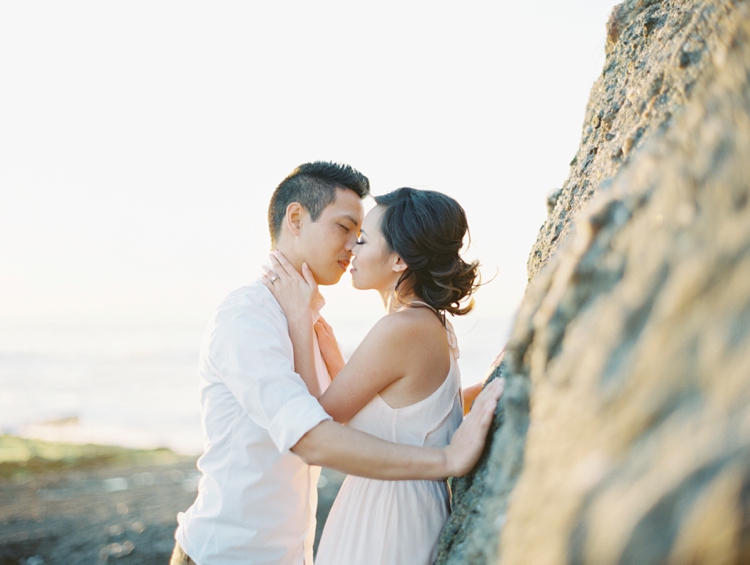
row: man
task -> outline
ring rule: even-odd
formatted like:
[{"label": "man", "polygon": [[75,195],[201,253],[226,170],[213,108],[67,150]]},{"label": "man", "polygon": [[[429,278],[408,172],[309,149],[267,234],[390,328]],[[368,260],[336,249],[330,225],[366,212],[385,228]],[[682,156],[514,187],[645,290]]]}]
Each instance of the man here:
[{"label": "man", "polygon": [[[197,464],[203,474],[195,503],[184,513],[179,513],[172,564],[224,565],[237,564],[311,565],[317,502],[317,482],[321,464],[351,474],[380,479],[439,479],[468,472],[479,453],[501,391],[495,384],[477,401],[476,407],[445,449],[422,448],[393,444],[333,422],[294,371],[294,355],[285,316],[271,292],[258,281],[229,295],[218,308],[205,334],[200,361],[202,409],[205,452]],[[279,185],[272,196],[268,215],[272,246],[282,252],[298,271],[306,261],[319,285],[336,284],[347,269],[364,213],[361,200],[369,194],[369,179],[349,166],[317,161],[300,166]],[[324,362],[316,347],[316,365],[321,391],[331,382]]]}]

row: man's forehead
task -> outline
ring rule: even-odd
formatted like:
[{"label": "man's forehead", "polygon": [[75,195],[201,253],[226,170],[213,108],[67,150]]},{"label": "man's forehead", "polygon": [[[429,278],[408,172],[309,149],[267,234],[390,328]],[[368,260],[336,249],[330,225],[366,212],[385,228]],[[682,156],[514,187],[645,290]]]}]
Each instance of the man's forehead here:
[{"label": "man's forehead", "polygon": [[322,216],[328,220],[339,221],[345,221],[358,227],[361,223],[364,216],[364,210],[362,201],[357,194],[349,190],[337,189],[335,200],[326,206],[322,212]]}]

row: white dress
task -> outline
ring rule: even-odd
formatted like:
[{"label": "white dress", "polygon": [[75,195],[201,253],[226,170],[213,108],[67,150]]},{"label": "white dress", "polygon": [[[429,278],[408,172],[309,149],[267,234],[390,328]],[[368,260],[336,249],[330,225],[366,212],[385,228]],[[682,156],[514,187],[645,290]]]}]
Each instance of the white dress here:
[{"label": "white dress", "polygon": [[[450,512],[450,495],[446,481],[413,480],[403,481],[386,481],[347,476],[343,483],[326,522],[315,562],[319,565],[429,565],[435,561],[439,534]],[[393,409],[378,395],[367,404],[348,422],[349,426],[392,442],[419,446],[442,447],[447,445],[463,418],[463,412],[456,340],[452,329],[448,323],[448,337],[451,353],[450,369],[444,381],[436,391],[428,397],[412,405]]]}]

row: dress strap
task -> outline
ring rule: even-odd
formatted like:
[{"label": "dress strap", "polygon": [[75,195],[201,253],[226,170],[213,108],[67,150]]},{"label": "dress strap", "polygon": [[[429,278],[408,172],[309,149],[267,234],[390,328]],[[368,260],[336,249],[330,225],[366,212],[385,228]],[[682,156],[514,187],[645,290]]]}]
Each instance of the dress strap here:
[{"label": "dress strap", "polygon": [[457,338],[454,329],[450,321],[446,319],[445,322],[445,326],[447,334],[449,346],[453,352],[457,360],[460,356]]},{"label": "dress strap", "polygon": [[398,310],[399,311],[416,306],[419,307],[425,307],[432,311],[440,317],[440,313],[433,307],[427,303],[423,301],[419,300],[412,300],[408,303],[404,303]]},{"label": "dress strap", "polygon": [[426,307],[432,309],[430,310],[434,310],[436,309],[424,301],[418,300],[413,300],[409,303],[412,304],[418,304]]}]

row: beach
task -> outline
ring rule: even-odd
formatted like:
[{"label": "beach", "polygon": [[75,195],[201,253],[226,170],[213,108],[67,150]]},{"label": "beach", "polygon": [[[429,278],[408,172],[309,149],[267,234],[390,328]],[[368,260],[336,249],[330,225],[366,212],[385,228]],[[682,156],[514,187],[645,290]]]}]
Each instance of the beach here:
[{"label": "beach", "polygon": [[[197,362],[202,323],[188,326],[112,326],[32,328],[4,334],[0,353],[0,437],[0,565],[74,564],[114,562],[126,564],[167,563],[172,547],[177,513],[188,508],[195,498],[198,478],[196,462],[202,448]],[[480,323],[455,321],[462,352],[460,363],[467,385],[480,379],[501,347],[491,328],[501,323],[494,319]],[[318,536],[344,475],[324,469],[319,485]],[[351,354],[368,326],[340,324],[344,354]]]},{"label": "beach", "polygon": [[[131,450],[108,446],[57,444],[2,435],[0,439],[0,565],[65,565],[115,562],[124,565],[167,563],[173,547],[177,513],[188,508],[195,498],[199,474],[196,468],[196,457],[179,455],[169,450]],[[343,476],[325,469],[319,486],[318,537]]]}]

